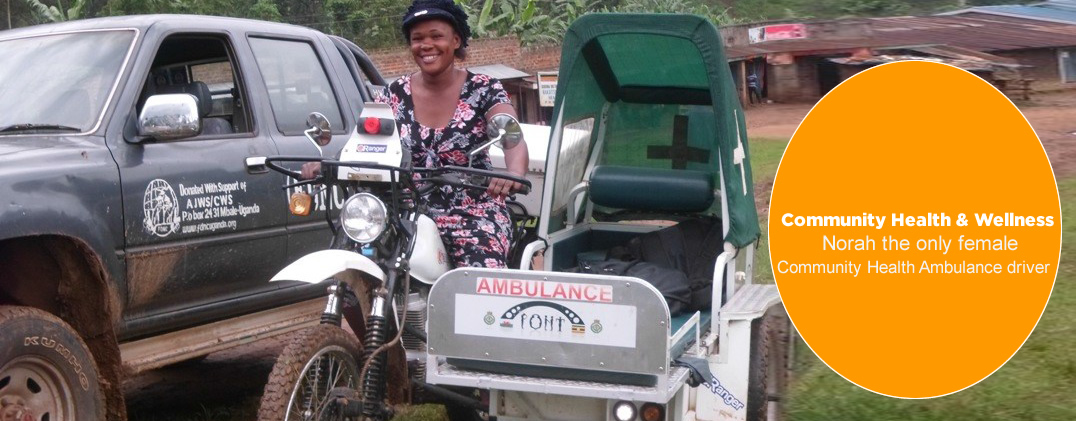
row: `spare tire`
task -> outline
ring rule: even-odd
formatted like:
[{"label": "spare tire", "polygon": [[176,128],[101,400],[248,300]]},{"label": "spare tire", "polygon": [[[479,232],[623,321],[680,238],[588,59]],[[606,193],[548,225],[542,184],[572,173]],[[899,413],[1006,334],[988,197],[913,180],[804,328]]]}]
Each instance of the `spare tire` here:
[{"label": "spare tire", "polygon": [[15,306],[0,306],[0,369],[0,419],[47,419],[51,421],[86,420],[105,420],[104,400],[99,385],[96,364],[86,345],[70,326],[55,316],[39,309]]}]

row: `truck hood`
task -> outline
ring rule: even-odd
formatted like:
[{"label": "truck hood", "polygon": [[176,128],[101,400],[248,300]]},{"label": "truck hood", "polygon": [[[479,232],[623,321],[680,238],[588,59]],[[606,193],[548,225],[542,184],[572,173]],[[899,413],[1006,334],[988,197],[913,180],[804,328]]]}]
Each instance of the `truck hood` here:
[{"label": "truck hood", "polygon": [[37,135],[30,136],[24,135],[16,136],[0,136],[0,175],[16,170],[20,171],[41,166],[46,168],[55,166],[63,162],[69,165],[76,161],[86,161],[100,159],[110,154],[102,138],[93,136]]}]

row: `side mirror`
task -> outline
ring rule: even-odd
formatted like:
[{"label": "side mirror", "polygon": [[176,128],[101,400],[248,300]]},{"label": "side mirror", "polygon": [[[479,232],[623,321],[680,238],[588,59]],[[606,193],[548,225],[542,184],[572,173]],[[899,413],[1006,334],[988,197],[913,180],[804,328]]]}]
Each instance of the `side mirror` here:
[{"label": "side mirror", "polygon": [[488,119],[486,130],[489,140],[468,153],[469,161],[469,166],[473,166],[474,157],[480,152],[495,144],[504,149],[510,149],[518,145],[523,138],[522,129],[517,119],[509,114],[502,113],[494,115]]},{"label": "side mirror", "polygon": [[499,113],[490,117],[487,129],[487,133],[491,139],[497,139],[499,146],[503,149],[510,149],[519,144],[523,136],[521,127],[517,119],[509,114]]},{"label": "side mirror", "polygon": [[323,154],[322,147],[328,145],[332,138],[330,123],[323,114],[316,112],[312,112],[307,119],[307,125],[309,128],[303,132],[319,151],[319,154]]},{"label": "side mirror", "polygon": [[139,116],[138,123],[138,135],[160,140],[170,140],[196,136],[201,132],[201,122],[199,117],[197,99],[191,94],[162,94],[150,96],[145,103]]}]

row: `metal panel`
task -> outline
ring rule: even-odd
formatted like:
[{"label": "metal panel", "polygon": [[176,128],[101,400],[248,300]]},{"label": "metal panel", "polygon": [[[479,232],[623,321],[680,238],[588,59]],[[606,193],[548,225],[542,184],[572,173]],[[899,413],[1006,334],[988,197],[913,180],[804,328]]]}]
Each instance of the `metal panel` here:
[{"label": "metal panel", "polygon": [[669,312],[663,298],[654,287],[638,278],[549,272],[483,269],[456,269],[441,277],[431,290],[429,298],[429,351],[431,355],[486,361],[572,369],[581,369],[665,376],[668,360]]},{"label": "metal panel", "polygon": [[429,356],[427,379],[432,384],[464,386],[495,390],[505,390],[574,396],[592,398],[654,402],[667,402],[685,386],[689,374],[688,369],[681,367],[673,367],[673,371],[667,375],[662,375],[657,385],[653,387],[625,385],[596,382],[537,378],[490,373],[460,369],[445,363],[437,363],[436,357]]}]

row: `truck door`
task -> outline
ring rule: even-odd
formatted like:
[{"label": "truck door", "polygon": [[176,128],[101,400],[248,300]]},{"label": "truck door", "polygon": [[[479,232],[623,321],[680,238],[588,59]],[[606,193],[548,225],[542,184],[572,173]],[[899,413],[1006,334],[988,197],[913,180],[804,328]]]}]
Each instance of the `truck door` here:
[{"label": "truck door", "polygon": [[[320,112],[329,119],[333,135],[330,144],[323,148],[325,158],[335,158],[355,129],[355,122],[362,106],[361,95],[357,88],[342,82],[347,75],[347,66],[327,38],[277,37],[250,36],[249,41],[270,104],[274,124],[264,127],[265,132],[275,140],[281,155],[317,157],[319,152],[303,133],[306,128],[307,116],[312,112]],[[321,186],[306,186],[300,187],[314,194],[315,203],[309,216],[287,215],[288,234],[287,261],[292,261],[312,252],[329,248],[332,237],[324,213],[329,212],[335,216],[346,198],[338,191],[324,191]],[[277,195],[283,203],[291,192],[282,192]],[[283,176],[274,178],[283,184],[285,180]]]},{"label": "truck door", "polygon": [[274,288],[267,280],[284,266],[286,242],[285,219],[286,203],[282,198],[280,178],[248,172],[245,157],[274,155],[278,152],[265,127],[256,127],[241,66],[255,66],[239,60],[232,41],[227,34],[176,33],[160,42],[149,70],[142,69],[147,75],[134,111],[136,116],[145,100],[156,93],[187,93],[197,98],[203,129],[197,137],[171,141],[145,140],[137,144],[126,144],[116,152],[123,185],[127,246],[125,251],[128,275],[128,319],[134,319],[167,313],[168,322],[144,323],[158,329],[183,324],[184,317],[204,320],[208,311],[220,317],[251,311],[236,299]]}]

